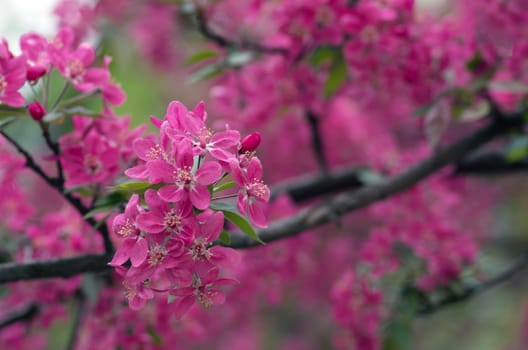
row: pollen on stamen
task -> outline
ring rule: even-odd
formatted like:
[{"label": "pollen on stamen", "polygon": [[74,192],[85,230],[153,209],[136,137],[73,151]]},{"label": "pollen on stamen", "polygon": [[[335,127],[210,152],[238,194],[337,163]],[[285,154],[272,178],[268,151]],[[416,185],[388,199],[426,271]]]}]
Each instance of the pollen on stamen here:
[{"label": "pollen on stamen", "polygon": [[125,238],[131,236],[136,230],[133,224],[130,219],[128,219],[124,222],[126,223],[120,227],[117,232],[117,234]]},{"label": "pollen on stamen", "polygon": [[167,253],[166,249],[160,246],[155,246],[153,247],[152,247],[148,254],[148,263],[151,265],[157,265],[161,264],[167,254]]},{"label": "pollen on stamen", "polygon": [[151,147],[145,156],[149,159],[152,160],[161,159],[162,157],[163,152],[160,146],[158,145],[154,145],[156,146]]}]

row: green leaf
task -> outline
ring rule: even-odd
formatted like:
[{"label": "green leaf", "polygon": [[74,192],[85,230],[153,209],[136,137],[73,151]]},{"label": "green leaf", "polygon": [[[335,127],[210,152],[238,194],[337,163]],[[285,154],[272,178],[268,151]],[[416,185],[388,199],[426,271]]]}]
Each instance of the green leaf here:
[{"label": "green leaf", "polygon": [[524,135],[514,139],[512,143],[508,148],[508,150],[506,154],[506,158],[508,162],[516,162],[522,160],[528,156],[528,136]]},{"label": "green leaf", "polygon": [[84,215],[84,218],[91,218],[97,214],[105,212],[114,209],[119,206],[123,202],[128,198],[117,192],[115,192],[103,197],[102,197],[95,201],[94,208]]},{"label": "green leaf", "polygon": [[202,51],[192,55],[187,58],[184,63],[186,65],[190,65],[209,59],[218,57],[218,52],[210,50],[205,50],[207,51]]},{"label": "green leaf", "polygon": [[230,204],[223,202],[218,202],[214,203],[211,203],[210,208],[214,210],[221,211],[223,212],[225,218],[231,222],[239,228],[243,232],[253,239],[260,243],[265,244],[258,236],[257,234],[246,218],[237,213],[235,204]]},{"label": "green leaf", "polygon": [[327,80],[324,87],[324,94],[327,98],[333,95],[343,84],[347,79],[348,75],[348,71],[344,56],[341,50],[338,50],[334,55],[330,68],[328,75]]},{"label": "green leaf", "polygon": [[131,183],[128,183],[117,185],[110,188],[112,189],[119,192],[138,193],[142,193],[146,191],[148,189],[156,187],[158,185],[154,185],[148,182],[135,182]]},{"label": "green leaf", "polygon": [[0,106],[0,119],[16,117],[22,116],[27,114],[27,112],[25,108],[16,108],[5,106]]},{"label": "green leaf", "polygon": [[229,189],[237,186],[235,182],[228,182],[216,187],[213,188],[213,193],[220,192],[224,190]]},{"label": "green leaf", "polygon": [[238,214],[230,211],[224,210],[221,211],[224,213],[225,218],[234,224],[243,232],[256,241],[262,244],[265,244],[258,236],[256,232],[255,232],[253,228],[245,218]]},{"label": "green leaf", "polygon": [[309,60],[310,64],[315,68],[319,68],[323,63],[328,62],[332,62],[336,53],[337,48],[336,47],[326,46],[320,46],[315,49],[310,56],[308,60]]},{"label": "green leaf", "polygon": [[220,236],[219,235],[219,240],[226,245],[230,245],[231,241],[231,239],[227,231],[226,230],[222,230]]},{"label": "green leaf", "polygon": [[223,64],[216,64],[208,65],[198,70],[190,75],[189,80],[188,78],[189,83],[196,83],[196,82],[205,80],[213,78],[217,76],[222,73],[225,67],[225,64],[221,63]]},{"label": "green leaf", "polygon": [[220,202],[212,202],[210,206],[211,209],[219,211],[226,211],[237,212],[236,204],[232,203]]},{"label": "green leaf", "polygon": [[91,210],[82,217],[85,219],[91,218],[98,214],[103,213],[116,208],[118,206],[114,205],[105,205],[101,206],[98,206]]}]

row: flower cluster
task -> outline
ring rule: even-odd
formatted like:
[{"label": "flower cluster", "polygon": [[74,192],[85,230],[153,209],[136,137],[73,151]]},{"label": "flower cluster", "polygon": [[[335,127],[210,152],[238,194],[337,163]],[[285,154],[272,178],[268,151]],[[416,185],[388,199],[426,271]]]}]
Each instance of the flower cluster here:
[{"label": "flower cluster", "polygon": [[[179,102],[171,102],[163,120],[151,118],[153,124],[160,129],[159,141],[152,137],[135,139],[133,147],[140,163],[125,172],[129,177],[148,181],[149,188],[144,192],[142,199],[138,194],[132,195],[124,212],[116,217],[113,223],[113,230],[122,240],[111,262],[124,277],[124,284],[131,309],[139,309],[158,292],[168,292],[177,304],[177,315],[182,316],[195,302],[205,307],[224,302],[224,294],[218,287],[235,283],[234,279],[220,277],[220,272],[228,271],[238,259],[234,249],[213,245],[225,226],[224,209],[215,211],[217,200],[228,197],[237,197],[237,208],[242,215],[247,215],[256,226],[265,227],[264,207],[270,196],[269,188],[262,182],[262,166],[254,152],[260,141],[260,135],[256,133],[241,140],[238,131],[228,129],[215,133],[206,127],[205,122],[207,115],[203,103],[198,104],[192,112]],[[231,192],[221,197],[216,194],[236,186],[239,192]],[[130,263],[128,269],[123,266],[129,259]],[[229,176],[235,181],[229,183]]]},{"label": "flower cluster", "polygon": [[[13,107],[21,107],[26,104],[26,100],[19,90],[27,82],[33,85],[53,70],[58,70],[63,78],[80,93],[89,93],[102,92],[104,106],[121,104],[125,98],[123,91],[112,81],[108,66],[110,62],[110,58],[105,58],[102,68],[93,66],[95,59],[95,50],[92,45],[85,43],[75,46],[74,39],[74,33],[71,28],[63,27],[52,40],[48,40],[39,34],[35,33],[27,33],[20,38],[20,46],[22,53],[18,56],[14,56],[5,40],[0,41],[0,102]],[[43,96],[42,101],[36,101],[28,107],[31,115],[34,119],[39,120],[46,114],[47,96]]]}]

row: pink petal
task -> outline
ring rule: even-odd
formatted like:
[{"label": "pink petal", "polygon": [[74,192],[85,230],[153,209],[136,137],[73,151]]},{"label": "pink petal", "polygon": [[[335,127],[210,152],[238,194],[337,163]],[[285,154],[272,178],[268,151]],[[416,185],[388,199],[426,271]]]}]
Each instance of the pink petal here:
[{"label": "pink petal", "polygon": [[254,224],[256,226],[260,228],[265,228],[269,225],[267,225],[267,220],[264,213],[264,207],[265,205],[259,202],[253,202],[248,205],[249,212],[249,217]]},{"label": "pink petal", "polygon": [[257,157],[253,157],[250,161],[247,168],[247,177],[251,182],[253,179],[260,180],[262,177],[262,165],[260,161]]},{"label": "pink petal", "polygon": [[181,187],[174,185],[170,185],[160,188],[158,192],[160,197],[164,200],[170,202],[178,202],[182,200],[185,196],[185,190]]},{"label": "pink petal", "polygon": [[216,162],[206,162],[196,171],[195,177],[198,183],[202,185],[207,185],[211,184],[219,179],[222,173],[222,168],[220,164]]},{"label": "pink petal", "polygon": [[191,202],[197,209],[204,210],[209,207],[210,201],[210,196],[211,196],[209,192],[205,186],[197,185],[192,188],[191,189],[189,193],[190,200]]},{"label": "pink petal", "polygon": [[176,319],[180,319],[188,312],[192,305],[194,305],[195,299],[195,297],[191,295],[192,296],[186,296],[176,301],[175,300],[176,305],[174,309],[172,310],[172,314]]},{"label": "pink petal", "polygon": [[148,249],[149,251],[148,243],[145,238],[141,237],[139,237],[136,242],[136,243],[130,250],[130,258],[132,266],[136,267],[142,264],[146,259],[148,255]]}]

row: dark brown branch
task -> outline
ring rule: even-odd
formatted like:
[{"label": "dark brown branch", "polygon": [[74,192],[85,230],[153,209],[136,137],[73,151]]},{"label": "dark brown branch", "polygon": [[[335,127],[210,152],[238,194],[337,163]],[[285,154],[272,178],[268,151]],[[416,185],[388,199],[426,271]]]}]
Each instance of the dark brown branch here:
[{"label": "dark brown branch", "polygon": [[528,159],[522,159],[518,161],[509,161],[506,156],[498,152],[496,153],[489,153],[476,155],[468,158],[458,164],[455,170],[456,174],[467,174],[484,175],[508,173],[520,171],[528,171]]},{"label": "dark brown branch", "polygon": [[[69,193],[64,193],[62,189],[61,179],[54,179],[47,175],[28,152],[19,145],[17,141],[0,129],[0,134],[10,143],[16,148],[18,152],[24,156],[26,163],[25,165],[53,188],[57,190],[82,216],[86,215],[89,211],[78,198]],[[109,233],[106,225],[99,225],[97,221],[92,218],[88,218],[84,220],[98,232],[99,232],[103,239],[106,253],[111,253],[115,250],[111,241]]]},{"label": "dark brown branch", "polygon": [[428,315],[451,305],[465,301],[470,298],[509,280],[528,266],[528,253],[524,253],[514,264],[504,271],[496,276],[478,284],[466,286],[462,291],[450,294],[438,301],[433,303],[425,303],[418,309],[417,314],[420,315]]},{"label": "dark brown branch", "polygon": [[367,184],[362,175],[369,171],[366,169],[352,168],[333,171],[326,174],[318,175],[310,175],[296,178],[290,181],[285,182],[272,187],[271,192],[271,196],[272,200],[283,194],[287,194],[296,202],[301,202],[307,200],[312,199],[324,194],[331,194],[332,192],[350,189],[354,189],[363,186]]},{"label": "dark brown branch", "polygon": [[[500,121],[495,120],[464,138],[438,151],[430,157],[410,167],[401,173],[378,184],[366,186],[356,190],[343,193],[322,204],[304,210],[292,217],[274,223],[266,229],[259,230],[258,235],[265,243],[295,235],[308,229],[316,227],[332,221],[336,215],[340,216],[350,212],[364,207],[407,189],[447,165],[458,162],[469,153],[497,136],[516,128],[523,122],[519,114]],[[242,248],[258,246],[259,243],[244,235],[237,234],[232,236],[231,247]]]},{"label": "dark brown branch", "polygon": [[31,304],[26,306],[7,315],[4,319],[0,320],[0,329],[4,328],[8,326],[17,322],[30,320],[31,319],[38,314],[39,310],[39,306],[35,304]]},{"label": "dark brown branch", "polygon": [[111,269],[107,264],[111,259],[111,255],[84,255],[76,257],[45,260],[20,263],[8,263],[0,264],[0,283],[15,282],[15,281],[61,277],[62,278],[68,278],[82,273],[107,272]]},{"label": "dark brown branch", "polygon": [[236,41],[232,39],[229,39],[213,31],[209,26],[203,10],[199,9],[196,12],[196,16],[199,32],[206,38],[214,42],[220,46],[226,48],[247,50],[260,53],[271,54],[288,55],[289,51],[287,49],[279,47],[270,47],[262,45],[261,44],[245,40],[240,41]]},{"label": "dark brown branch", "polygon": [[307,110],[305,114],[307,120],[310,127],[311,133],[312,146],[317,162],[319,169],[322,173],[328,173],[328,167],[324,153],[324,149],[323,142],[321,134],[320,129],[319,117],[311,111]]}]

